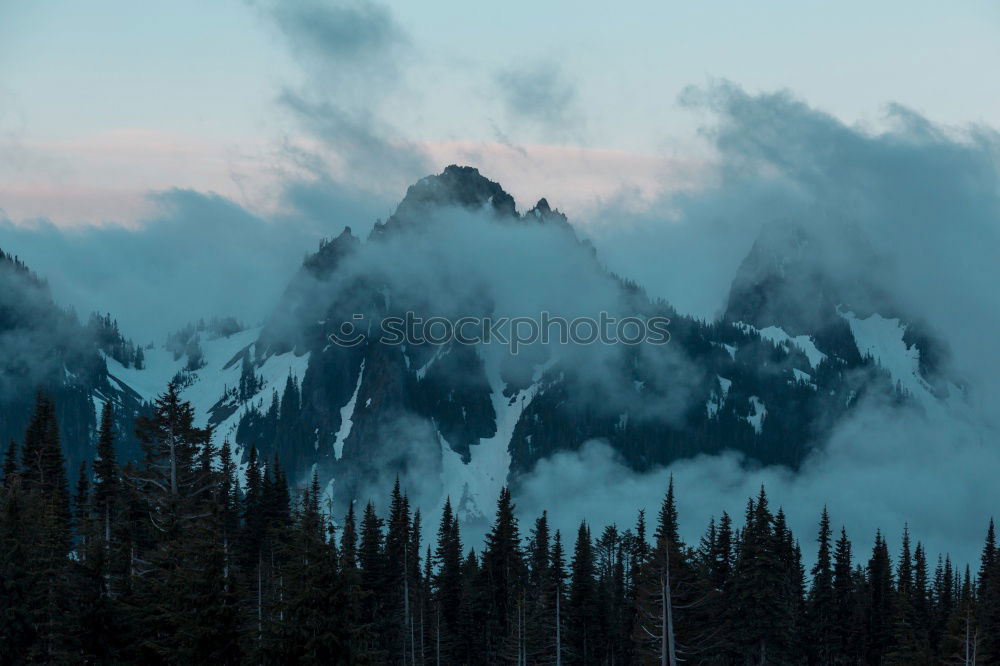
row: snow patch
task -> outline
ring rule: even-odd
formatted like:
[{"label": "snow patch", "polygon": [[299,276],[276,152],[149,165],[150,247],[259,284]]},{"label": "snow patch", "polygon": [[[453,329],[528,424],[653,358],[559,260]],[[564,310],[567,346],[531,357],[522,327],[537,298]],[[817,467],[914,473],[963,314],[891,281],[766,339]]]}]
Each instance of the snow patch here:
[{"label": "snow patch", "polygon": [[718,414],[728,395],[728,393],[732,385],[732,381],[719,375],[717,375],[721,396],[716,393],[713,389],[706,404],[706,408],[709,419],[713,418]]},{"label": "snow patch", "polygon": [[812,375],[796,368],[793,368],[792,371],[794,379],[794,382],[789,382],[789,384],[793,384],[796,382],[800,382],[806,384],[815,390],[819,389],[813,381]]},{"label": "snow patch", "polygon": [[863,356],[871,356],[877,364],[888,372],[894,382],[898,382],[908,392],[922,401],[933,398],[929,386],[919,373],[919,350],[915,345],[907,346],[903,339],[907,327],[899,319],[893,318],[885,318],[876,313],[864,319],[860,319],[852,312],[842,312],[841,316],[846,319],[851,329],[859,353]]},{"label": "snow patch", "polygon": [[731,387],[733,382],[730,380],[721,376],[717,375],[717,378],[719,382],[722,393],[722,399],[725,400]]},{"label": "snow patch", "polygon": [[488,346],[481,346],[476,349],[483,358],[487,376],[491,389],[491,399],[496,415],[496,435],[487,439],[480,439],[479,443],[470,447],[470,463],[464,463],[460,454],[453,450],[441,434],[437,433],[441,448],[442,460],[441,476],[443,492],[442,505],[445,497],[451,497],[453,501],[459,500],[459,516],[462,520],[486,517],[490,508],[506,483],[511,461],[509,446],[515,428],[523,412],[538,393],[541,378],[544,372],[558,360],[553,356],[544,365],[536,366],[531,386],[510,396],[503,396],[505,384],[501,377],[500,366],[506,350],[502,348],[494,349]]},{"label": "snow patch", "polygon": [[751,413],[745,418],[753,428],[756,434],[760,435],[762,431],[762,425],[767,413],[764,403],[756,396],[750,396],[749,400],[751,407]]},{"label": "snow patch", "polygon": [[792,337],[778,326],[771,326],[761,329],[757,329],[751,325],[740,322],[738,326],[748,332],[757,332],[761,338],[766,339],[777,345],[789,348],[793,346],[802,351],[806,356],[813,370],[826,358],[825,354],[818,350],[811,336],[803,335]]},{"label": "snow patch", "polygon": [[[364,374],[365,365],[365,361],[363,358],[359,371],[356,386],[350,400],[340,409],[341,424],[334,441],[334,453],[337,460],[341,459],[343,452],[343,446],[353,427],[353,417],[358,396]],[[370,399],[366,402],[370,403]]]},{"label": "snow patch", "polygon": [[713,342],[712,343],[714,346],[723,348],[730,356],[734,361],[737,349],[735,346],[723,343]]},{"label": "snow patch", "polygon": [[99,395],[95,393],[92,397],[92,401],[94,406],[95,412],[95,422],[98,428],[100,427],[102,414],[106,400],[102,399]]}]

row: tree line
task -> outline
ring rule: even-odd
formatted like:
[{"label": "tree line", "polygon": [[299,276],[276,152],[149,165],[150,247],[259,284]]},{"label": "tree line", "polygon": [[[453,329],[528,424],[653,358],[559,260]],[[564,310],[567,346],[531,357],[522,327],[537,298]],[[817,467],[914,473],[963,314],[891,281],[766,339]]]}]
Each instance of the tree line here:
[{"label": "tree line", "polygon": [[697,544],[681,540],[672,478],[650,535],[643,510],[629,528],[610,525],[596,531],[584,521],[573,536],[552,529],[545,512],[522,530],[509,489],[500,493],[492,526],[478,550],[462,540],[459,519],[447,500],[431,543],[423,543],[423,518],[397,482],[382,512],[373,501],[353,505],[336,522],[324,511],[317,477],[302,491],[291,490],[278,459],[262,461],[251,448],[241,475],[228,445],[213,447],[210,429],[197,427],[193,410],[173,383],[135,427],[145,453],[140,461],[118,464],[112,405],[104,404],[93,464],[82,465],[73,490],[67,479],[53,402],[40,394],[22,442],[6,449],[0,492],[0,664],[50,663],[237,664],[559,664],[1000,664],[1000,564],[991,520],[978,570],[958,569],[947,556],[933,560],[904,527],[901,547],[893,558],[883,534],[876,533],[870,555],[857,557],[844,528],[835,534],[825,508],[817,524],[818,558],[806,573],[799,543],[780,508],[773,510],[764,489],[747,503],[741,526],[725,512],[711,521]]}]

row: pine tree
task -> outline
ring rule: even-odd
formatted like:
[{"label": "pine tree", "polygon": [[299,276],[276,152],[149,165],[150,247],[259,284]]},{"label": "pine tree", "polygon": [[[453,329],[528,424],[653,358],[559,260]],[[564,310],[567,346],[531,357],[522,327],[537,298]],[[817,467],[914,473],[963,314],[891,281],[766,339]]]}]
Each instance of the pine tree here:
[{"label": "pine tree", "polygon": [[[38,393],[34,410],[25,434],[20,472],[13,477],[10,494],[16,504],[11,507],[12,529],[21,543],[12,548],[26,558],[23,563],[13,563],[15,581],[19,579],[27,583],[26,605],[16,614],[19,619],[24,612],[33,626],[33,641],[23,646],[22,655],[29,661],[56,661],[68,659],[70,654],[79,649],[79,636],[70,629],[74,613],[68,556],[72,544],[70,498],[54,403],[46,396]],[[30,533],[21,531],[30,526]]]},{"label": "pine tree", "polygon": [[295,376],[289,373],[280,403],[279,422],[282,428],[286,430],[290,428],[297,418],[300,410],[300,397],[298,383]]},{"label": "pine tree", "polygon": [[479,663],[483,661],[486,647],[483,640],[483,623],[485,616],[484,604],[480,597],[482,572],[475,552],[470,549],[463,561],[462,570],[463,588],[461,605],[459,615],[459,628],[457,634],[456,663],[467,664]]},{"label": "pine tree", "polygon": [[692,576],[678,531],[678,516],[675,503],[673,477],[671,476],[659,514],[657,527],[654,533],[655,545],[640,567],[636,593],[637,616],[632,634],[641,655],[674,665],[681,645],[684,651],[696,652],[696,638],[690,630],[690,624],[676,612],[678,607],[693,605],[696,587],[692,585]]},{"label": "pine tree", "polygon": [[654,534],[654,541],[658,543],[661,541],[674,544],[680,544],[678,524],[678,515],[674,493],[674,483],[672,474],[669,479],[667,492],[662,503],[658,518],[657,528]]},{"label": "pine tree", "polygon": [[768,507],[766,492],[762,486],[757,501],[748,504],[746,525],[743,532],[735,570],[736,582],[733,592],[736,613],[745,620],[737,635],[739,650],[748,664],[762,664],[773,658],[780,658],[786,647],[788,626],[781,623],[787,620],[785,579],[787,574],[779,555],[778,546],[783,535],[775,535],[774,519]]},{"label": "pine tree", "polygon": [[248,351],[243,354],[241,366],[241,373],[237,393],[238,398],[240,402],[245,402],[251,399],[260,389],[263,382],[256,375],[254,371],[254,367],[251,361],[251,353]]},{"label": "pine tree", "polygon": [[383,572],[383,605],[381,634],[385,647],[393,658],[400,656],[402,662],[405,658],[404,653],[409,653],[409,613],[408,602],[409,588],[408,584],[409,558],[408,545],[411,531],[408,499],[402,492],[398,475],[392,491],[384,547]]},{"label": "pine tree", "polygon": [[23,663],[39,637],[39,627],[32,611],[33,597],[38,592],[37,581],[33,565],[35,552],[35,532],[39,518],[38,505],[25,493],[20,478],[14,475],[7,475],[4,490],[0,494],[0,619],[0,654],[4,663]]},{"label": "pine tree", "polygon": [[928,569],[925,549],[919,541],[914,549],[914,562],[912,595],[913,621],[919,651],[923,659],[929,660],[933,652],[932,645],[932,639],[933,629],[930,606]]},{"label": "pine tree", "polygon": [[828,511],[824,506],[820,521],[817,559],[811,571],[813,582],[808,601],[808,622],[812,651],[818,664],[832,664],[839,652],[836,637],[836,624],[837,618],[834,585],[834,574],[831,556],[831,531]]},{"label": "pine tree", "polygon": [[236,554],[240,523],[239,489],[236,477],[236,466],[233,460],[229,442],[225,441],[222,445],[219,456],[219,471],[215,505],[219,513],[226,579],[230,578],[236,564]]},{"label": "pine tree", "polygon": [[301,508],[295,515],[288,545],[287,563],[283,570],[285,593],[278,601],[276,619],[269,628],[269,635],[264,643],[264,659],[269,663],[349,663],[351,659],[349,628],[340,612],[345,600],[343,588],[337,575],[337,551],[326,539],[327,530],[319,506],[320,490],[317,476],[314,472],[309,488],[304,492]]},{"label": "pine tree", "polygon": [[852,545],[845,530],[842,526],[840,536],[835,545],[832,586],[834,609],[835,654],[840,655],[835,663],[851,663],[860,656],[860,634],[856,620],[859,610],[856,605],[857,594],[853,572],[852,553]]},{"label": "pine tree", "polygon": [[590,531],[586,523],[581,523],[578,530],[577,539],[571,564],[571,583],[566,607],[567,619],[566,648],[572,658],[570,663],[588,664],[598,661],[601,637],[598,621],[599,607],[596,588],[594,554]]},{"label": "pine tree", "polygon": [[774,517],[774,549],[781,567],[778,582],[779,611],[781,616],[775,628],[775,638],[772,655],[776,659],[794,663],[800,660],[803,647],[799,640],[801,618],[804,611],[805,581],[805,572],[802,565],[800,549],[788,527],[783,509],[779,507]]},{"label": "pine tree", "polygon": [[104,542],[106,553],[110,546],[112,531],[111,527],[116,518],[115,512],[119,498],[120,473],[116,459],[115,446],[116,439],[112,404],[110,400],[103,405],[98,437],[96,455],[93,465],[94,479],[94,494],[93,501],[95,514],[100,523],[99,536]]},{"label": "pine tree", "polygon": [[990,578],[990,574],[997,560],[997,546],[994,521],[991,517],[989,522],[986,536],[981,556],[979,572],[977,578],[978,586],[977,593],[981,597],[985,594]]},{"label": "pine tree", "polygon": [[941,657],[944,653],[944,643],[947,637],[948,623],[954,613],[955,603],[954,574],[949,555],[943,559],[939,556],[935,571],[933,587],[933,598],[934,602],[930,619],[932,628],[931,632],[933,653]]},{"label": "pine tree", "polygon": [[628,539],[628,532],[620,534],[614,524],[606,528],[597,543],[598,597],[601,610],[598,615],[605,646],[603,660],[615,663],[627,663],[631,658],[631,642],[632,616],[630,610],[632,603],[628,596],[628,584],[626,578]]},{"label": "pine tree", "polygon": [[970,664],[993,663],[982,659],[984,638],[978,620],[974,586],[971,579],[970,567],[966,566],[964,578],[959,578],[956,572],[956,587],[959,591],[957,595],[955,608],[949,620],[940,652],[946,663]]},{"label": "pine tree", "polygon": [[550,644],[552,657],[545,662],[560,665],[565,662],[566,646],[565,587],[565,560],[560,531],[557,530],[554,536],[550,561],[550,587],[547,604],[550,609],[552,619],[551,626],[552,643]]},{"label": "pine tree", "polygon": [[434,558],[431,544],[428,543],[425,551],[421,590],[421,602],[419,610],[420,664],[437,663],[437,629],[434,594],[432,586],[434,578],[433,567]]},{"label": "pine tree", "polygon": [[405,556],[404,604],[406,615],[406,639],[409,644],[410,664],[416,664],[423,661],[423,654],[421,644],[422,629],[420,623],[423,600],[422,593],[423,585],[420,559],[421,543],[421,514],[419,508],[414,510],[410,526],[409,537],[406,547]]},{"label": "pine tree", "polygon": [[364,599],[361,584],[361,573],[358,567],[358,539],[354,506],[351,501],[341,529],[339,555],[339,569],[345,596],[344,613],[349,630],[348,643],[349,652],[362,661],[366,656],[363,650],[374,642],[373,629],[363,616]]},{"label": "pine tree", "polygon": [[501,491],[497,504],[496,520],[487,536],[482,558],[477,596],[482,620],[484,654],[489,662],[495,662],[501,659],[512,636],[516,635],[518,606],[524,583],[524,565],[517,519],[514,514],[514,507],[509,489],[505,487]]},{"label": "pine tree", "polygon": [[214,490],[217,480],[214,473],[202,463],[202,457],[210,457],[210,430],[194,426],[194,412],[189,403],[181,401],[176,385],[171,383],[166,392],[156,400],[153,416],[137,419],[136,430],[145,454],[141,470],[129,479],[146,506],[151,538],[145,552],[133,555],[132,567],[138,574],[129,603],[137,629],[145,639],[134,647],[133,658],[156,661],[169,658],[187,661],[207,659],[231,663],[237,658],[236,615],[235,599],[225,575],[225,557]]},{"label": "pine tree", "polygon": [[48,396],[38,393],[35,408],[26,432],[22,449],[21,475],[27,490],[44,497],[52,516],[54,547],[67,553],[70,545],[70,497],[66,475],[65,464],[60,441],[60,433],[55,411],[55,405]]},{"label": "pine tree", "polygon": [[982,663],[1000,663],[1000,557],[998,557],[993,520],[991,518],[989,525],[980,565],[978,605],[978,634],[981,638],[980,652]]},{"label": "pine tree", "polygon": [[527,553],[528,575],[526,598],[527,609],[526,616],[525,656],[530,663],[545,662],[552,652],[552,643],[554,639],[552,609],[549,603],[552,599],[551,588],[550,538],[547,513],[543,512],[536,520],[530,535]]},{"label": "pine tree", "polygon": [[256,447],[251,447],[247,457],[242,523],[242,549],[246,567],[251,565],[258,560],[264,536],[265,523],[263,513],[263,486],[260,466],[258,462]]},{"label": "pine tree", "polygon": [[733,536],[731,519],[727,512],[723,512],[719,521],[715,539],[711,553],[709,572],[712,588],[720,592],[724,590],[729,582],[732,570],[733,544]]},{"label": "pine tree", "polygon": [[375,662],[381,659],[384,645],[380,635],[383,626],[386,579],[383,548],[383,521],[377,516],[373,502],[369,502],[366,506],[362,519],[358,552],[358,560],[360,572],[361,610],[362,625],[371,628],[365,635],[368,641],[359,646],[360,651],[370,655]]},{"label": "pine tree", "polygon": [[867,640],[868,652],[871,659],[880,660],[890,653],[894,645],[894,591],[891,563],[887,545],[879,530],[878,530],[867,571],[867,583],[869,590],[869,599],[866,611]]},{"label": "pine tree", "polygon": [[433,581],[435,623],[435,663],[453,663],[459,627],[459,612],[461,607],[463,586],[461,545],[458,520],[453,514],[450,498],[446,498],[437,534],[437,544],[434,556],[436,571]]}]

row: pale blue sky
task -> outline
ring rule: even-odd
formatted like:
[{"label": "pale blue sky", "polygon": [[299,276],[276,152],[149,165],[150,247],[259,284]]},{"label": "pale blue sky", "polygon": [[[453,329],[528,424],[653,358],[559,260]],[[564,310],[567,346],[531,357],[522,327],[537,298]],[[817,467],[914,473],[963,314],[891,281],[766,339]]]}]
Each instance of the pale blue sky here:
[{"label": "pale blue sky", "polygon": [[[150,2],[115,0],[3,0],[0,4],[0,138],[18,159],[1,159],[0,206],[12,217],[47,215],[60,219],[113,220],[138,214],[130,205],[142,191],[175,185],[217,191],[237,199],[233,172],[241,172],[246,201],[263,205],[268,195],[245,192],[247,181],[266,189],[275,148],[288,137],[309,139],[276,100],[283,87],[323,88],[326,99],[373,105],[395,140],[432,144],[430,164],[468,156],[454,145],[479,144],[478,155],[494,144],[576,146],[634,156],[635,169],[622,168],[617,187],[644,176],[650,155],[697,159],[696,131],[703,119],[677,106],[677,96],[686,86],[724,77],[752,92],[787,88],[813,105],[850,122],[877,124],[887,102],[899,102],[942,124],[1000,123],[1000,86],[993,70],[1000,61],[1000,7],[994,2],[736,2],[392,2],[387,5],[403,45],[393,56],[398,75],[390,83],[372,79],[368,71],[360,73],[361,85],[381,87],[370,99],[343,67],[327,79],[304,67],[262,5],[234,0]],[[514,109],[498,84],[505,72],[538,74],[530,82],[563,86],[557,115]],[[607,167],[601,156],[579,167],[579,159],[531,150],[536,169],[550,171],[563,163],[572,174],[545,184],[575,203]],[[510,158],[483,160],[533,197],[529,183],[521,186]]]}]

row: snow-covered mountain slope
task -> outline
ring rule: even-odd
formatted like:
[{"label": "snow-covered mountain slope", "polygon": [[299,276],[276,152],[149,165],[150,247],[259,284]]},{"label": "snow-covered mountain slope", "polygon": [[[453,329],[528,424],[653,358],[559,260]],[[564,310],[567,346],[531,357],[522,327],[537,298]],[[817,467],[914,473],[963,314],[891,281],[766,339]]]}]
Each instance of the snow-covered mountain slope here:
[{"label": "snow-covered mountain slope", "polygon": [[[474,170],[449,167],[442,175],[425,178],[411,189],[397,211],[364,242],[345,231],[308,258],[250,354],[257,369],[296,350],[305,367],[297,377],[298,392],[276,405],[257,399],[242,402],[225,423],[240,447],[255,445],[269,456],[276,454],[300,481],[316,470],[340,502],[379,494],[399,476],[412,487],[436,487],[439,499],[449,495],[467,519],[487,515],[500,486],[513,483],[540,460],[598,438],[607,442],[630,467],[642,470],[687,456],[733,449],[761,462],[796,466],[867,392],[893,393],[895,376],[867,353],[867,338],[834,310],[817,310],[786,325],[778,316],[792,306],[782,300],[808,256],[808,242],[792,243],[794,257],[779,258],[780,280],[767,279],[764,243],[756,248],[752,289],[744,304],[737,284],[729,302],[748,318],[707,323],[689,318],[647,298],[640,289],[606,274],[597,282],[612,293],[623,312],[670,317],[671,343],[664,347],[584,346],[559,356],[503,358],[494,347],[454,345],[393,346],[370,340],[349,350],[329,343],[329,326],[360,312],[368,322],[393,314],[405,304],[434,311],[436,293],[415,300],[387,278],[384,264],[359,275],[357,257],[373,244],[389,244],[400,233],[418,233],[432,222],[436,210],[457,206],[488,212],[466,222],[494,234],[489,225],[554,224],[561,234],[557,254],[582,257],[565,280],[584,284],[601,270],[590,249],[581,247],[564,217],[541,205],[519,217],[508,194]],[[406,255],[402,260],[447,275],[470,267],[447,265],[447,256],[431,248],[429,257]],[[506,284],[483,284],[480,299],[467,306],[488,313],[497,296],[511,290]],[[812,274],[808,282],[824,287],[824,304],[838,300],[830,283]],[[518,274],[500,274],[497,280],[518,280]],[[773,284],[783,285],[776,295],[769,292]],[[535,287],[514,283],[531,294]],[[754,313],[754,302],[768,312]]]},{"label": "snow-covered mountain slope", "polygon": [[[200,324],[168,336],[163,344],[135,350],[106,318],[93,322],[95,343],[61,361],[54,382],[65,389],[74,412],[71,442],[77,461],[90,456],[97,413],[107,399],[115,404],[126,437],[134,418],[175,380],[202,425],[213,426],[215,444],[229,443],[244,464],[251,446],[262,461],[279,460],[292,484],[303,485],[316,473],[339,514],[346,502],[383,495],[398,476],[410,490],[420,488],[422,506],[438,506],[449,496],[465,520],[485,520],[499,491],[554,454],[579,449],[592,439],[605,441],[626,466],[642,471],[686,457],[734,450],[759,463],[798,466],[868,396],[886,396],[890,402],[916,404],[937,419],[961,418],[964,397],[958,383],[935,372],[943,352],[933,336],[905,319],[875,288],[856,280],[831,277],[817,256],[817,241],[785,225],[768,229],[754,246],[734,280],[726,314],[715,323],[693,319],[647,297],[641,288],[604,271],[595,248],[579,241],[566,218],[543,200],[522,216],[501,186],[469,168],[451,167],[412,186],[394,214],[363,242],[347,228],[306,258],[270,317],[259,328]],[[595,315],[597,308],[628,316],[669,318],[669,345],[536,345],[514,356],[501,344],[390,344],[373,337],[351,348],[334,344],[328,334],[359,313],[367,323],[408,312],[423,316],[531,314],[567,309]],[[135,438],[123,443],[123,458],[137,457]],[[37,329],[12,320],[17,333]],[[50,312],[37,321],[63,321]],[[459,226],[440,221],[458,216]],[[11,302],[24,311],[24,298]]]},{"label": "snow-covered mountain slope", "polygon": [[123,389],[134,392],[143,401],[153,403],[164,392],[171,381],[178,381],[181,397],[193,406],[198,425],[213,427],[213,443],[218,446],[226,442],[236,446],[237,460],[244,453],[242,443],[237,442],[237,428],[246,409],[266,407],[264,401],[282,393],[288,381],[301,383],[309,360],[309,354],[297,355],[292,352],[271,355],[255,368],[256,385],[254,394],[240,399],[238,393],[243,372],[243,356],[253,356],[261,328],[257,327],[226,335],[215,335],[205,332],[195,333],[195,339],[201,352],[199,365],[193,369],[189,355],[178,355],[164,346],[146,348],[143,368],[127,367],[109,357],[105,358],[110,379]]},{"label": "snow-covered mountain slope", "polygon": [[530,386],[508,392],[500,369],[504,352],[494,347],[480,347],[480,353],[485,356],[486,375],[490,386],[490,398],[496,417],[496,431],[493,436],[481,439],[471,450],[470,459],[466,462],[437,431],[441,443],[442,467],[441,472],[442,494],[455,500],[457,512],[465,519],[487,519],[500,490],[508,483],[511,461],[510,444],[516,428],[525,409],[529,406],[539,390],[541,377],[551,362],[536,366]]}]

